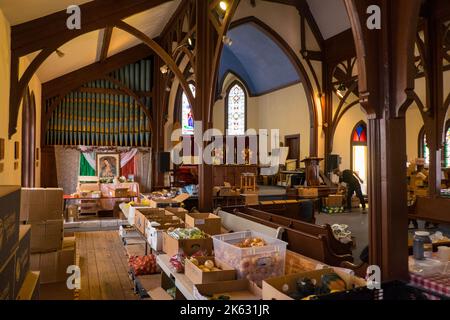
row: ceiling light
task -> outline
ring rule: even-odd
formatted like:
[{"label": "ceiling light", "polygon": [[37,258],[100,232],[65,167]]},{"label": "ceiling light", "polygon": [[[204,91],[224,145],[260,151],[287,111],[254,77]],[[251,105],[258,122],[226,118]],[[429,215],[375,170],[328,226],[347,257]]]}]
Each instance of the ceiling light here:
[{"label": "ceiling light", "polygon": [[171,89],[168,85],[165,89],[166,92],[170,92],[171,90]]},{"label": "ceiling light", "polygon": [[222,40],[225,45],[232,46],[233,42],[231,38],[227,36],[223,36],[223,39]]},{"label": "ceiling light", "polygon": [[192,51],[193,50],[195,49],[196,39],[195,41],[194,35],[190,37],[187,40],[187,45],[188,49]]},{"label": "ceiling light", "polygon": [[227,1],[220,1],[219,6],[221,9],[221,10],[226,11],[228,6],[229,5],[225,2]]},{"label": "ceiling light", "polygon": [[57,57],[63,58],[65,55],[65,53],[58,49],[56,49],[55,53],[59,56]]},{"label": "ceiling light", "polygon": [[162,74],[167,74],[169,70],[168,66],[166,65],[165,65],[161,67],[160,70]]},{"label": "ceiling light", "polygon": [[338,87],[337,92],[337,94],[340,98],[344,98],[344,96],[347,90],[346,86],[343,84],[342,84]]}]

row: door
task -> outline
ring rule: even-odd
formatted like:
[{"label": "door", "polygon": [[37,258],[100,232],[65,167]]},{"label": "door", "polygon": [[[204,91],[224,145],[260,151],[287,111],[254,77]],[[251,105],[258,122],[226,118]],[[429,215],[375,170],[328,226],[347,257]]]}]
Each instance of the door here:
[{"label": "door", "polygon": [[296,134],[298,135],[293,135],[285,136],[285,147],[289,148],[288,158],[286,159],[292,159],[299,160],[300,156],[300,134]]}]

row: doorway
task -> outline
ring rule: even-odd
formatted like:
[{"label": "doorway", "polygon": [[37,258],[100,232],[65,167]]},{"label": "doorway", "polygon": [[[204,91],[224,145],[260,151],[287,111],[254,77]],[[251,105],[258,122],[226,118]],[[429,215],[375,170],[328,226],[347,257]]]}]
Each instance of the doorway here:
[{"label": "doorway", "polygon": [[300,160],[300,134],[295,134],[297,135],[291,135],[285,136],[285,147],[289,148],[288,158],[286,159],[291,159]]},{"label": "doorway", "polygon": [[367,127],[366,123],[362,121],[357,124],[352,132],[351,143],[351,159],[352,170],[358,174],[360,178],[365,182],[361,184],[361,187],[363,194],[367,194],[367,180],[368,174],[367,170],[368,158],[367,135]]}]

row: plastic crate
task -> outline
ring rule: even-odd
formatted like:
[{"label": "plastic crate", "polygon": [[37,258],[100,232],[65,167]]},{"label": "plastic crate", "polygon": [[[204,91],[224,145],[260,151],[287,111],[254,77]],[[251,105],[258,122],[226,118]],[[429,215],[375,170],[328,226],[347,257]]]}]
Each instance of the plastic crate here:
[{"label": "plastic crate", "polygon": [[[217,235],[213,236],[214,250],[215,256],[220,260],[235,268],[237,272],[238,279],[246,279],[254,282],[260,286],[265,279],[284,275],[287,243],[283,241],[252,231],[245,231],[221,235]],[[240,248],[234,245],[249,238],[261,238],[266,242],[266,246],[262,247]]]}]

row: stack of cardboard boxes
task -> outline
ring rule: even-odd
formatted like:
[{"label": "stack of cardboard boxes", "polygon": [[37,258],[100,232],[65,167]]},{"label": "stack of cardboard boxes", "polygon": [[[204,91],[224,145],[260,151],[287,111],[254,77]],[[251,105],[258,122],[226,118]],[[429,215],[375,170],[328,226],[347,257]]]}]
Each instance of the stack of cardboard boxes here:
[{"label": "stack of cardboard boxes", "polygon": [[0,300],[13,300],[17,299],[22,300],[38,299],[39,295],[39,272],[34,272],[30,271],[30,252],[31,226],[27,225],[20,225],[20,201],[21,196],[20,187],[0,187]]},{"label": "stack of cardboard boxes", "polygon": [[64,238],[63,201],[63,189],[48,189],[38,188],[32,189],[22,188],[21,215],[21,220],[26,222],[31,225],[31,265],[33,270],[40,270],[41,274],[41,284],[65,282],[69,275],[66,272],[68,267],[75,264],[75,238]]}]

